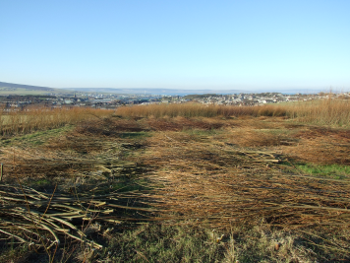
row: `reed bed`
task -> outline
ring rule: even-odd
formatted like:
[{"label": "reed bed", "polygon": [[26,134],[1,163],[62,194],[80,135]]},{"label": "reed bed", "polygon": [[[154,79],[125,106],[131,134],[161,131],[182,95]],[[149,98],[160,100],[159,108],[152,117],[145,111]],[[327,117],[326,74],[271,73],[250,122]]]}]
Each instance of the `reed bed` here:
[{"label": "reed bed", "polygon": [[178,116],[190,118],[191,117],[215,117],[219,116],[228,117],[253,116],[253,117],[268,116],[280,117],[284,116],[299,122],[308,123],[315,123],[325,125],[350,126],[350,101],[345,99],[336,98],[332,99],[309,101],[303,101],[291,103],[279,104],[272,104],[260,106],[233,106],[211,105],[205,105],[197,103],[173,104],[164,104],[144,105],[128,107],[121,107],[117,109],[116,114],[125,117],[152,117],[156,118],[173,117],[178,117]]},{"label": "reed bed", "polygon": [[350,100],[342,98],[330,98],[328,99],[305,102],[301,102],[286,104],[286,108],[288,112],[288,116],[300,122],[309,123],[315,123],[323,125],[350,126]]},{"label": "reed bed", "polygon": [[17,111],[13,108],[10,112],[0,111],[0,134],[4,136],[17,133],[26,133],[32,131],[50,129],[61,127],[67,124],[74,124],[83,120],[90,120],[108,116],[112,114],[114,110],[107,110],[88,108],[77,108],[79,107],[69,108],[51,109],[43,107],[41,108],[32,108],[27,110]]},{"label": "reed bed", "polygon": [[286,111],[283,111],[283,107],[269,106],[252,107],[244,106],[243,107],[237,106],[204,105],[197,103],[187,103],[183,104],[163,104],[143,105],[128,107],[121,107],[117,109],[116,114],[122,116],[127,117],[134,116],[153,117],[157,118],[168,117],[210,117],[223,116],[227,117],[234,116],[244,116],[248,115],[253,116],[282,116],[286,115]]}]

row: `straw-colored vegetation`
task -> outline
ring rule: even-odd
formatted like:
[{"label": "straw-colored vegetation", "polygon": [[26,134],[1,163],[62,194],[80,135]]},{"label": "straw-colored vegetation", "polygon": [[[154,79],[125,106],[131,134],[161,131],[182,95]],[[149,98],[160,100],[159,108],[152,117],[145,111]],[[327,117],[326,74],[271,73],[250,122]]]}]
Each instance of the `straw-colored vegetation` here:
[{"label": "straw-colored vegetation", "polygon": [[[346,100],[340,109],[335,100],[277,106],[247,107],[204,106],[196,104],[120,107],[114,114],[105,118],[79,119],[47,130],[43,126],[38,131],[30,130],[26,133],[14,134],[0,140],[0,160],[4,165],[4,176],[0,188],[0,262],[265,262],[346,262],[350,260],[349,198],[350,132],[345,121],[347,117],[340,112],[347,109]],[[339,118],[336,122],[328,121],[328,111]],[[323,117],[321,113],[326,104],[329,108]]]},{"label": "straw-colored vegetation", "polygon": [[288,110],[288,116],[297,120],[301,122],[310,123],[315,123],[325,125],[348,126],[350,125],[350,100],[345,98],[341,98],[331,99],[331,96],[330,99],[321,100],[305,102],[301,102],[289,104],[285,105]]},{"label": "straw-colored vegetation", "polygon": [[175,117],[179,116],[184,117],[211,117],[222,116],[226,117],[235,116],[248,116],[246,115],[255,116],[283,116],[287,114],[286,110],[282,107],[275,106],[251,107],[229,106],[209,105],[205,105],[197,103],[186,103],[184,104],[173,104],[143,105],[131,107],[125,107],[119,108],[116,112],[117,115],[124,116],[134,116],[153,117],[157,118],[164,117]]},{"label": "straw-colored vegetation", "polygon": [[[117,109],[116,114],[125,117],[148,117],[152,118],[175,117],[215,117],[219,116],[226,117],[252,116],[256,117],[263,116],[284,116],[300,122],[309,123],[315,123],[329,125],[350,126],[350,104],[349,100],[342,99],[324,100],[308,102],[302,102],[279,105],[269,105],[250,107],[209,105],[195,104],[195,103],[160,105],[147,105],[128,107],[122,107]],[[18,111],[14,108],[9,112],[5,112],[3,108],[0,111],[0,134],[2,135],[57,128],[67,124],[75,124],[80,121],[110,116],[115,111],[87,108],[76,108],[49,109],[47,108],[36,108],[25,111]]]},{"label": "straw-colored vegetation", "polygon": [[44,108],[33,108],[23,111],[18,111],[12,108],[10,112],[5,112],[4,109],[0,109],[0,133],[2,136],[17,133],[29,132],[30,131],[58,128],[67,124],[75,124],[80,121],[90,119],[94,119],[104,117],[111,115],[114,111],[89,108],[63,108],[51,109],[43,107]]},{"label": "straw-colored vegetation", "polygon": [[350,126],[350,100],[342,98],[330,99],[313,101],[289,103],[273,105],[256,106],[252,107],[208,105],[190,103],[182,104],[143,105],[142,106],[126,107],[119,108],[116,113],[121,116],[152,117],[159,118],[168,116],[169,117],[175,117],[179,116],[186,117],[214,117],[219,116],[228,117],[251,116],[257,117],[262,116],[285,116],[299,122],[310,123],[315,123],[329,125]]}]

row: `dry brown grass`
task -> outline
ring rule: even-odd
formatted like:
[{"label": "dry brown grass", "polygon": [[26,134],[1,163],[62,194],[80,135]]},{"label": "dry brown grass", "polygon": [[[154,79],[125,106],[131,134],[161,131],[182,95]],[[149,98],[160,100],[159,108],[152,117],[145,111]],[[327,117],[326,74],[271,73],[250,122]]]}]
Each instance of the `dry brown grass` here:
[{"label": "dry brown grass", "polygon": [[126,117],[129,116],[139,116],[148,117],[152,116],[156,118],[166,117],[210,117],[223,116],[227,117],[234,116],[244,116],[248,115],[253,116],[286,116],[286,111],[281,107],[269,105],[256,107],[225,106],[211,105],[206,105],[195,103],[186,103],[184,104],[162,104],[144,105],[129,107],[122,107],[116,110],[116,114]]},{"label": "dry brown grass", "polygon": [[171,117],[215,117],[219,116],[228,117],[253,116],[253,117],[268,116],[280,117],[285,116],[299,122],[308,123],[316,123],[324,125],[331,125],[350,126],[350,100],[338,99],[333,99],[310,101],[306,102],[302,101],[294,103],[278,104],[259,106],[229,106],[207,105],[191,103],[181,104],[177,104],[145,105],[119,108],[116,112],[118,115],[126,117],[152,117],[156,118]]},{"label": "dry brown grass", "polygon": [[149,139],[150,151],[145,153],[144,162],[150,165],[157,165],[159,168],[154,176],[154,180],[163,181],[164,187],[156,190],[156,195],[162,202],[158,206],[168,211],[176,212],[182,217],[207,221],[217,226],[226,226],[231,223],[246,222],[254,223],[264,218],[271,224],[302,227],[312,224],[334,224],[336,219],[338,224],[347,224],[340,217],[336,217],[337,213],[344,213],[344,218],[349,216],[342,200],[348,199],[347,190],[349,182],[327,182],[296,176],[281,172],[278,165],[266,166],[265,157],[254,156],[223,142],[218,135],[200,138],[189,135],[172,132],[164,134],[157,134]]},{"label": "dry brown grass", "polygon": [[291,136],[291,140],[295,140],[298,142],[288,147],[284,147],[284,152],[296,160],[318,164],[335,164],[350,165],[350,131],[341,129],[313,127],[309,127],[296,133]]},{"label": "dry brown grass", "polygon": [[182,131],[188,129],[198,129],[205,130],[218,129],[223,127],[227,124],[220,120],[213,118],[186,118],[178,116],[174,118],[162,118],[158,119],[152,118],[148,119],[146,122],[152,130],[157,131]]},{"label": "dry brown grass", "polygon": [[324,125],[331,125],[350,126],[350,101],[341,98],[335,99],[331,99],[322,100],[307,102],[301,102],[289,104],[286,104],[285,108],[288,112],[288,116],[297,120],[298,121],[308,123],[316,123]]},{"label": "dry brown grass", "polygon": [[108,116],[114,112],[111,110],[105,110],[89,108],[81,108],[75,107],[73,108],[50,109],[46,108],[37,108],[31,109],[27,111],[12,111],[5,114],[5,111],[0,111],[0,133],[2,136],[17,133],[25,133],[30,131],[41,130],[56,128],[63,126],[67,124],[74,124],[80,121],[85,120],[90,120]]},{"label": "dry brown grass", "polygon": [[[281,129],[267,129],[269,125],[273,124],[273,118],[270,124],[255,119],[256,127],[264,127],[265,129],[254,129],[251,122],[245,125],[239,120],[231,122],[241,124],[235,128],[226,128],[220,132],[209,134],[195,134],[173,131],[159,132],[147,139],[148,150],[141,157],[144,163],[158,168],[151,178],[155,181],[160,181],[163,186],[155,191],[153,197],[159,200],[158,206],[168,217],[169,213],[176,213],[177,218],[197,220],[198,224],[207,223],[214,227],[226,227],[233,224],[258,224],[262,220],[269,225],[273,225],[290,229],[303,229],[315,226],[325,227],[323,225],[338,227],[346,226],[349,213],[346,207],[346,203],[349,199],[348,188],[349,180],[331,180],[301,176],[295,168],[293,172],[281,170],[283,165],[272,163],[273,158],[287,161],[297,157],[304,161],[313,161],[322,162],[318,158],[327,151],[329,156],[333,156],[332,162],[337,158],[348,159],[349,154],[347,150],[332,147],[332,141],[327,139],[330,134],[343,138],[342,144],[350,146],[347,131],[337,133],[335,129],[317,133],[325,142],[316,148],[312,141],[300,139],[300,134],[312,136],[312,127],[300,129],[296,127],[291,131],[286,132],[282,124],[278,124]],[[302,149],[309,149],[308,152],[298,151]]]},{"label": "dry brown grass", "polygon": [[[334,251],[334,258],[341,259],[349,247],[348,237],[336,245],[327,243],[337,231],[348,227],[350,216],[347,207],[350,199],[348,178],[341,180],[329,178],[318,178],[299,174],[296,168],[290,165],[287,172],[285,163],[295,160],[319,163],[349,163],[350,135],[348,130],[293,123],[281,117],[253,117],[249,115],[242,115],[237,118],[208,117],[153,117],[143,118],[129,117],[125,118],[115,117],[82,122],[74,129],[38,147],[29,149],[8,147],[2,149],[1,161],[6,163],[6,179],[15,174],[28,177],[38,172],[43,177],[65,177],[74,176],[84,178],[91,177],[104,183],[109,179],[101,175],[97,179],[96,165],[111,166],[111,160],[126,158],[128,162],[139,163],[151,170],[140,176],[153,184],[152,190],[136,191],[146,198],[147,204],[157,207],[160,212],[156,214],[156,220],[177,220],[190,219],[196,226],[208,226],[223,230],[231,227],[239,229],[254,225],[282,228],[295,234],[299,231],[307,231],[328,238],[321,246],[330,246],[323,251]],[[122,149],[121,144],[141,143],[143,148]],[[145,134],[149,135],[134,140],[122,136],[126,134]],[[318,246],[322,242],[316,238],[307,237]],[[273,251],[274,242],[265,246]],[[283,251],[285,243],[279,251],[286,254],[291,252]],[[66,180],[70,186],[76,180]],[[264,240],[258,238],[257,247]],[[274,158],[285,162],[275,163]],[[12,163],[14,168],[7,168]],[[122,150],[128,154],[122,155]]]}]

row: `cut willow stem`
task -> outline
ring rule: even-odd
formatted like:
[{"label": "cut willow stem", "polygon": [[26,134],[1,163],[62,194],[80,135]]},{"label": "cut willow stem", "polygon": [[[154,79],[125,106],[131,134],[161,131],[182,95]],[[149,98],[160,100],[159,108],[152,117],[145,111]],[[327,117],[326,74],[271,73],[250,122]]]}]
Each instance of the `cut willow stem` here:
[{"label": "cut willow stem", "polygon": [[22,242],[26,243],[26,241],[20,237],[16,235],[3,230],[4,229],[0,229],[0,233],[1,232],[7,235],[17,239],[18,240]]},{"label": "cut willow stem", "polygon": [[3,163],[1,163],[0,170],[0,182],[2,182],[3,176]]},{"label": "cut willow stem", "polygon": [[57,182],[55,186],[55,187],[50,199],[45,211],[42,215],[39,221],[39,224],[46,213],[49,208],[51,202],[57,187]]}]

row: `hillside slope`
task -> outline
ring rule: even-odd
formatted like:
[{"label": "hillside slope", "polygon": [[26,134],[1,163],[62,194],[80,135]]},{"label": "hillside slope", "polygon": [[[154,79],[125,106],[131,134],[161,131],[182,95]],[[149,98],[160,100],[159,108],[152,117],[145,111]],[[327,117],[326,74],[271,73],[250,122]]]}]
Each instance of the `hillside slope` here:
[{"label": "hillside slope", "polygon": [[52,93],[56,93],[65,92],[65,91],[58,89],[51,88],[47,87],[34,86],[28,85],[17,84],[2,82],[0,82],[0,95],[34,95]]}]

